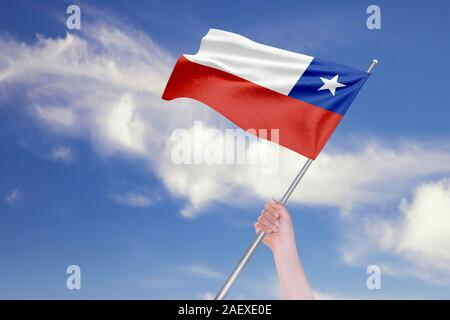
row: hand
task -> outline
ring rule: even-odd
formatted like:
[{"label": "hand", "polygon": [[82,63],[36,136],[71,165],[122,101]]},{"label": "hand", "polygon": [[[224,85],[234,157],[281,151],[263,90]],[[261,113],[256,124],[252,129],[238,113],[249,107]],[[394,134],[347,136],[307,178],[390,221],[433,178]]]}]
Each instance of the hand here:
[{"label": "hand", "polygon": [[263,242],[272,250],[282,293],[285,299],[314,299],[314,294],[310,287],[299,256],[296,246],[293,225],[290,215],[286,208],[280,203],[274,200],[270,200],[266,205],[255,225],[256,232],[263,230],[266,234]]},{"label": "hand", "polygon": [[260,216],[255,224],[255,229],[257,233],[261,230],[266,233],[265,237],[263,241],[272,251],[282,248],[287,248],[291,246],[295,246],[295,236],[292,221],[288,211],[284,206],[284,205],[272,199],[266,203],[265,207],[262,211]]}]

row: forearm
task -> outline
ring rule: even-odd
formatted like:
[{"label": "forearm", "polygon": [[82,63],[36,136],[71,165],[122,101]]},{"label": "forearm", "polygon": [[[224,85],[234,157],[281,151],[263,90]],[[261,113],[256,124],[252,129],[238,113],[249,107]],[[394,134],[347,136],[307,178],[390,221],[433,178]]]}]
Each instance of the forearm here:
[{"label": "forearm", "polygon": [[299,256],[295,242],[295,240],[284,246],[280,246],[273,250],[273,254],[276,266],[281,288],[284,299],[295,300],[307,300],[314,299],[313,293],[310,287]]}]

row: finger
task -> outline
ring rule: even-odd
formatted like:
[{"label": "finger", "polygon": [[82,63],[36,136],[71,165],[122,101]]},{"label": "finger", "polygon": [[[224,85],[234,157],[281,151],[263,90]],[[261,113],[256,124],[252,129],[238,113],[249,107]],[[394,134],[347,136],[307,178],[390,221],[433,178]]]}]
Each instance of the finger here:
[{"label": "finger", "polygon": [[269,200],[268,203],[270,206],[276,208],[280,206],[278,205],[282,204],[276,200],[272,198],[272,199]]},{"label": "finger", "polygon": [[276,211],[276,208],[269,202],[268,201],[265,205],[265,208],[264,209],[272,213]]},{"label": "finger", "polygon": [[265,208],[262,210],[261,211],[260,215],[264,216],[264,215],[268,214],[272,216],[275,220],[278,220],[277,213],[275,212],[271,212]]},{"label": "finger", "polygon": [[280,216],[280,213],[278,208],[274,208],[272,205],[271,210],[267,210],[278,220]]},{"label": "finger", "polygon": [[277,227],[281,226],[280,225],[280,223],[276,216],[268,211],[264,211],[263,216],[268,220],[274,225]]},{"label": "finger", "polygon": [[261,230],[265,232],[266,233],[270,233],[271,231],[270,227],[268,226],[264,220],[264,219],[261,215],[258,219],[257,223],[260,229]]},{"label": "finger", "polygon": [[280,207],[281,206],[277,203],[271,202],[275,200],[272,200],[267,203],[267,205],[266,210],[273,214],[277,219],[280,215],[279,211]]},{"label": "finger", "polygon": [[256,232],[258,232],[262,231],[266,233],[270,233],[270,231],[263,223],[257,222],[255,225]]},{"label": "finger", "polygon": [[278,227],[271,222],[271,221],[267,219],[263,216],[260,216],[258,220],[258,222],[264,226],[266,230],[268,230],[272,232],[278,232]]},{"label": "finger", "polygon": [[275,209],[275,211],[278,217],[280,217],[282,214],[283,216],[288,213],[286,208],[285,208],[284,204],[273,199],[270,202],[270,206]]}]

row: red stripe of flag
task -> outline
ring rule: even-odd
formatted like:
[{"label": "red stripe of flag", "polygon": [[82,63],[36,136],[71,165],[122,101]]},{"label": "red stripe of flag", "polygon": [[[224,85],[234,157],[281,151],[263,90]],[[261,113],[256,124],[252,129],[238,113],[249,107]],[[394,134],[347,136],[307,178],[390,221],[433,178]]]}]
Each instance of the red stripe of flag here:
[{"label": "red stripe of flag", "polygon": [[182,56],[178,60],[163,94],[162,99],[169,100],[182,97],[195,99],[208,105],[240,127],[245,130],[252,129],[267,129],[270,133],[270,129],[279,129],[279,144],[299,153],[311,159],[315,159],[342,118],[342,115],[287,96],[223,71],[217,69],[192,62]]}]

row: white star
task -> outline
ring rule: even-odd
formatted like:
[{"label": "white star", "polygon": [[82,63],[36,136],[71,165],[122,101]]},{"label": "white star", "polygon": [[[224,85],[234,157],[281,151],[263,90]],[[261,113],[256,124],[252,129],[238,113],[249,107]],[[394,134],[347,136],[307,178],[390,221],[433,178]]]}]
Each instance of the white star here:
[{"label": "white star", "polygon": [[334,97],[335,95],[336,88],[343,87],[347,86],[338,82],[338,73],[337,75],[332,78],[333,79],[328,79],[321,77],[320,78],[324,84],[323,86],[318,89],[318,91],[324,90],[328,89]]}]

